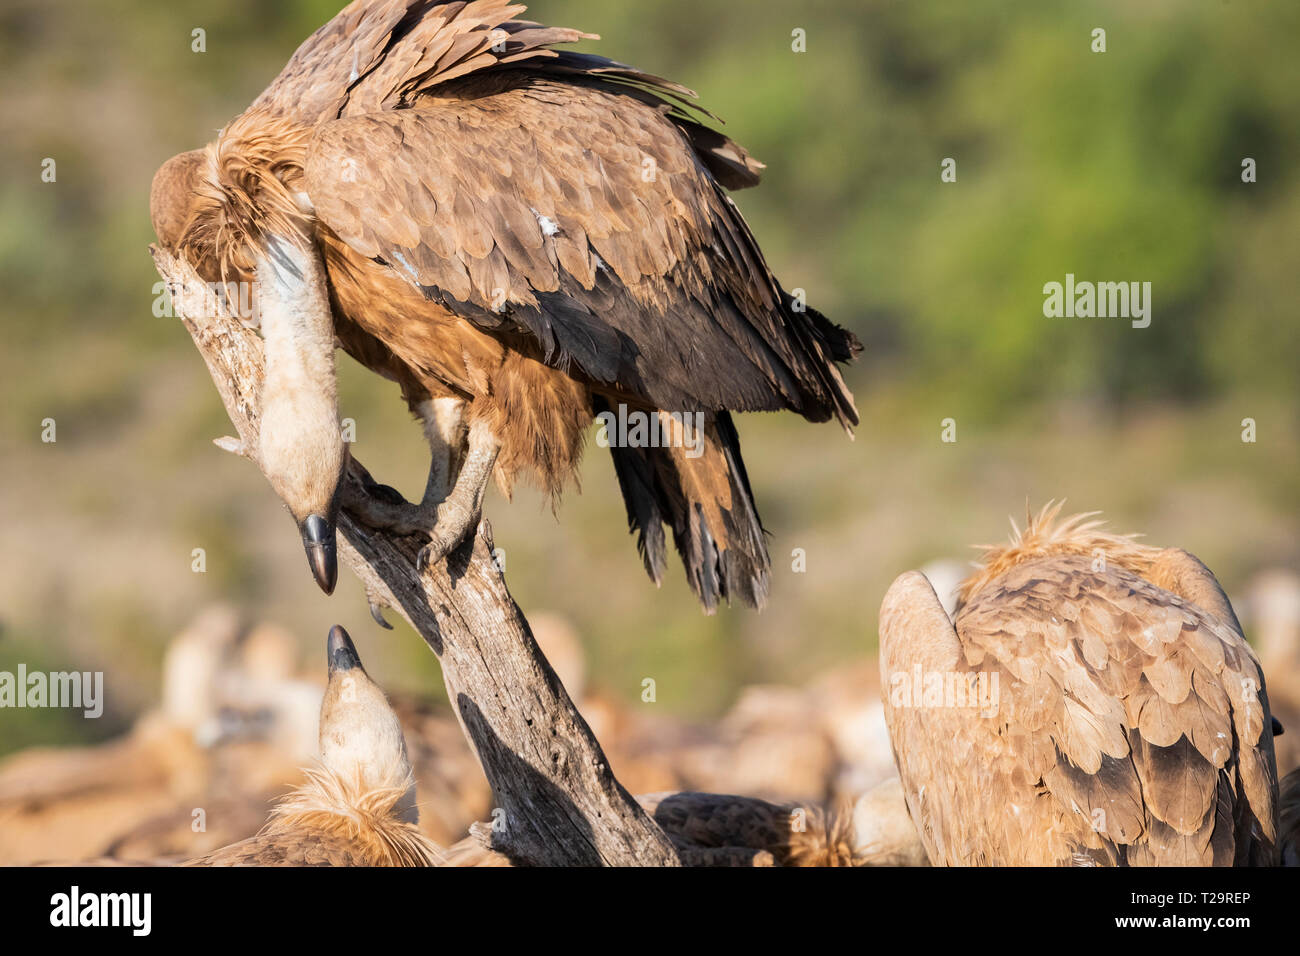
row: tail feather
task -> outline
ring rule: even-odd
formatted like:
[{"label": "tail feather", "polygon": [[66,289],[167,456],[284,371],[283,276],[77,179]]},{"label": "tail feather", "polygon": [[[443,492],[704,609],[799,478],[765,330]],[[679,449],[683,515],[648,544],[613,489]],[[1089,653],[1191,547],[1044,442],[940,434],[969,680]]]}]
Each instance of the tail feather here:
[{"label": "tail feather", "polygon": [[629,529],[638,535],[638,549],[650,578],[660,584],[666,564],[665,524],[672,532],[674,543],[685,565],[688,580],[706,612],[713,613],[720,602],[736,599],[761,610],[769,589],[769,563],[764,534],[740,451],[738,435],[728,413],[722,411],[706,423],[699,454],[693,458],[686,447],[628,447],[611,444],[612,458],[628,512]]}]

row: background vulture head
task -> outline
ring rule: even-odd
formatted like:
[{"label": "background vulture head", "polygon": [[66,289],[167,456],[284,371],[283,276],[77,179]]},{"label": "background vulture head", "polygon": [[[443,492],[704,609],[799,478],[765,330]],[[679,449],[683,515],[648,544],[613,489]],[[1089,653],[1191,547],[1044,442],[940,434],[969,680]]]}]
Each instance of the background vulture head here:
[{"label": "background vulture head", "polygon": [[329,681],[322,703],[320,721],[320,755],[323,765],[357,793],[390,790],[407,791],[396,809],[399,816],[411,823],[417,820],[414,780],[401,725],[382,690],[367,675],[351,638],[343,627],[336,625],[330,630],[327,642]]}]

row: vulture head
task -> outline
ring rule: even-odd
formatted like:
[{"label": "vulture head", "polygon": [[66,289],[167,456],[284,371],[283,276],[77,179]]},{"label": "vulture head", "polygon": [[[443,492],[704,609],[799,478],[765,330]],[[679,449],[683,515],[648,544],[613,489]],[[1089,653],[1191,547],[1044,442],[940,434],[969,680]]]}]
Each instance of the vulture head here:
[{"label": "vulture head", "polygon": [[319,745],[322,765],[354,793],[403,792],[394,807],[394,815],[414,824],[418,818],[415,783],[401,726],[384,693],[367,675],[352,641],[344,628],[336,625],[330,630],[327,645],[329,679],[321,707]]},{"label": "vulture head", "polygon": [[163,245],[172,249],[178,246],[189,222],[192,206],[191,199],[195,192],[204,155],[204,149],[196,149],[174,156],[162,165],[156,173],[151,185],[150,202],[151,219],[156,234]]},{"label": "vulture head", "polygon": [[283,258],[265,260],[258,265],[257,297],[262,314],[267,366],[262,392],[258,460],[270,483],[287,506],[297,526],[313,576],[326,595],[333,592],[337,579],[336,529],[341,483],[348,456],[339,425],[334,375],[333,336],[320,273],[314,274],[326,320],[325,343],[319,348],[304,348],[292,339],[312,336],[310,311],[317,295],[300,296],[295,290],[298,280],[282,282],[284,272],[312,275],[317,262],[286,243],[276,246]]}]

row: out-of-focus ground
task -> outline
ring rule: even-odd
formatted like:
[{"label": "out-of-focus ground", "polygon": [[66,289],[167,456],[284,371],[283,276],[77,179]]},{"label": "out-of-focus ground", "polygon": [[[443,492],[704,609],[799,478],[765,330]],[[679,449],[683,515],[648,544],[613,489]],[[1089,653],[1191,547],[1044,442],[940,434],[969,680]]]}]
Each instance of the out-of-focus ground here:
[{"label": "out-of-focus ground", "polygon": [[[804,689],[838,670],[872,669],[879,599],[897,573],[1005,536],[1007,517],[1055,496],[1203,558],[1240,606],[1266,571],[1300,569],[1300,423],[1297,246],[1300,61],[1292,54],[1300,13],[1294,4],[1047,4],[820,0],[794,12],[774,0],[701,0],[630,4],[538,0],[529,16],[603,34],[587,48],[684,81],[768,167],[762,187],[736,195],[779,277],[867,343],[865,358],[847,373],[863,418],[856,440],[787,415],[742,415],[738,428],[774,560],[770,608],[702,616],[674,564],[659,591],[643,575],[606,452],[591,446],[582,479],[555,517],[531,491],[486,504],[512,591],[527,614],[550,610],[569,622],[585,647],[587,683],[656,726],[722,726],[752,684]],[[85,744],[123,733],[158,701],[165,644],[215,600],[290,634],[319,680],[319,645],[330,623],[347,624],[376,680],[398,695],[440,696],[436,658],[395,614],[391,633],[370,624],[360,586],[345,572],[333,598],[315,589],[292,524],[255,468],[210,444],[231,430],[202,364],[177,321],[155,317],[147,196],[152,171],[171,154],[209,141],[277,72],[298,42],[338,8],[328,0],[200,2],[11,0],[0,13],[0,317],[0,529],[0,669],[104,671],[108,704],[98,721],[61,709],[0,709],[0,754],[38,744]],[[343,414],[357,420],[355,452],[378,478],[415,497],[423,484],[425,449],[394,388],[340,357]],[[1152,281],[1152,326],[1137,330],[1121,319],[1045,319],[1041,286],[1069,272],[1094,281]],[[1089,32],[1107,28],[1108,52],[1092,54]],[[957,182],[940,183],[942,158],[957,159]],[[1258,183],[1241,183],[1242,158],[1257,161]],[[206,29],[206,53],[191,53],[191,30]],[[941,442],[941,421],[956,420],[956,443]],[[807,53],[791,52],[794,29],[806,30]],[[57,161],[56,182],[40,180],[45,157]],[[1243,419],[1255,421],[1256,441],[1242,442]],[[42,442],[45,419],[54,419],[57,441]],[[655,702],[640,700],[647,677],[655,681]],[[792,551],[803,548],[806,570],[792,570]]]},{"label": "out-of-focus ground", "polygon": [[[315,666],[300,668],[293,635],[273,625],[251,624],[227,606],[206,607],[166,648],[160,693],[127,732],[106,742],[84,747],[29,747],[0,761],[0,865],[97,860],[165,862],[187,860],[250,836],[261,827],[277,798],[304,780],[303,767],[314,764],[323,682]],[[846,814],[862,795],[867,812],[883,798],[891,805],[890,820],[902,817],[901,792],[873,790],[895,777],[874,665],[864,658],[825,673],[805,686],[757,685],[746,688],[732,708],[717,721],[693,722],[619,699],[588,683],[582,640],[566,619],[542,612],[530,622],[539,644],[589,723],[619,781],[636,794],[694,791],[752,796],[807,809],[833,807]],[[402,724],[415,777],[421,830],[444,847],[464,838],[471,824],[493,816],[491,793],[482,771],[450,709],[419,694],[396,692],[389,698]]]},{"label": "out-of-focus ground", "polygon": [[[0,760],[0,865],[82,861],[167,863],[191,859],[256,834],[279,797],[305,780],[303,768],[314,764],[323,681],[316,666],[301,667],[293,634],[278,626],[251,623],[226,606],[205,607],[166,647],[160,693],[126,733],[95,746],[30,747]],[[537,612],[530,621],[538,643],[594,732],[617,779],[639,796],[684,791],[742,795],[853,821],[851,842],[865,865],[924,865],[924,856],[907,815],[893,759],[875,662],[865,655],[846,660],[803,684],[758,684],[745,687],[717,720],[689,721],[657,707],[628,702],[590,682],[583,641],[570,622],[555,614]],[[420,830],[444,848],[459,844],[472,825],[494,815],[491,790],[450,708],[422,694],[395,692],[390,699],[403,729],[416,783]],[[1292,732],[1274,739],[1283,772],[1300,761],[1300,576],[1275,571],[1256,579],[1242,607],[1255,627],[1265,668],[1284,679],[1270,684],[1272,710]],[[932,582],[943,591],[949,568],[927,565]]]}]

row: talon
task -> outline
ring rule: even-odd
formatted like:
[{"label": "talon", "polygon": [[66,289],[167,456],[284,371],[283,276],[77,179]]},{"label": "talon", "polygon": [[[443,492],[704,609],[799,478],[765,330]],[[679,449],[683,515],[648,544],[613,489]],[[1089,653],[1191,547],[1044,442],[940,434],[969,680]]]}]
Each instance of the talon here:
[{"label": "talon", "polygon": [[419,550],[416,564],[419,571],[424,572],[431,566],[441,561],[454,549],[455,545],[449,545],[439,536],[435,534],[430,536],[430,542]]},{"label": "talon", "polygon": [[392,630],[392,625],[387,622],[383,615],[383,610],[392,606],[388,599],[379,589],[366,583],[365,588],[368,607],[373,620],[385,629]]},{"label": "talon", "polygon": [[417,557],[417,567],[422,571],[430,565],[435,564],[443,560],[475,532],[479,522],[480,511],[469,512],[452,502],[446,502],[436,509],[429,543],[421,549]]},{"label": "talon", "polygon": [[369,608],[370,613],[375,622],[385,629],[392,630],[393,628],[391,624],[384,619],[382,606],[373,601],[369,601]]},{"label": "talon", "polygon": [[362,479],[350,488],[343,506],[369,527],[386,530],[403,535],[415,534],[428,535],[428,543],[417,551],[416,570],[421,573],[444,559],[475,531],[481,519],[483,498],[499,449],[499,444],[485,425],[470,429],[469,452],[450,491],[445,489],[440,467],[433,467],[424,500],[418,505],[409,504],[397,491],[371,480]]}]

